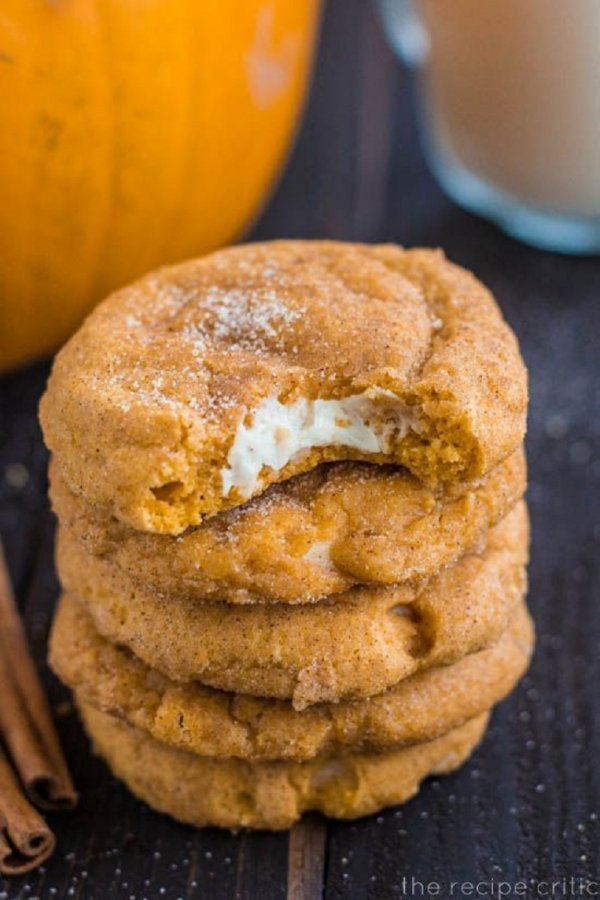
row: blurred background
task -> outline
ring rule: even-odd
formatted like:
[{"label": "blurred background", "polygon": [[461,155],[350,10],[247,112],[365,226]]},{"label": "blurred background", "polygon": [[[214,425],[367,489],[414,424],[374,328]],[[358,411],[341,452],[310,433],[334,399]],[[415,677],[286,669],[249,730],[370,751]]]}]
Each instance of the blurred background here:
[{"label": "blurred background", "polygon": [[[254,108],[280,111],[263,125],[258,119],[235,133],[235,150],[220,171],[206,149],[215,217],[226,212],[223,204],[240,196],[253,170],[261,172],[233,221],[223,224],[217,241],[235,239],[246,226],[246,240],[282,237],[322,237],[443,247],[451,259],[471,269],[491,288],[519,338],[531,375],[531,411],[528,440],[533,541],[530,600],[539,631],[538,651],[530,674],[495,716],[491,730],[472,764],[442,782],[433,782],[406,808],[353,824],[327,824],[326,860],[319,869],[326,897],[402,897],[402,875],[450,880],[597,877],[599,858],[600,775],[596,763],[600,750],[599,662],[600,632],[600,257],[558,254],[530,247],[453,202],[430,173],[417,126],[421,104],[416,74],[398,59],[385,38],[377,5],[369,0],[329,0],[324,6],[313,76],[305,112],[284,174],[278,174],[309,77],[312,29],[317,30],[317,7],[305,0],[294,4],[293,42],[285,41],[286,27],[275,16],[281,2],[263,4],[271,12],[250,30],[260,52],[250,66],[275,66],[266,80],[280,91],[275,101],[260,96]],[[67,185],[46,221],[45,248],[22,243],[38,226],[16,212],[17,177],[0,168],[5,193],[0,233],[6,252],[0,266],[6,373],[0,381],[0,529],[22,611],[53,702],[83,801],[76,814],[55,822],[61,849],[44,869],[19,882],[0,883],[0,897],[35,896],[110,896],[178,896],[275,898],[285,896],[287,836],[246,835],[239,839],[209,831],[195,833],[158,817],[129,796],[90,754],[62,691],[45,668],[45,640],[57,589],[52,566],[53,523],[45,499],[46,460],[35,412],[48,372],[48,361],[24,364],[73,327],[90,295],[74,282],[72,301],[47,287],[47,260],[74,237],[56,231],[65,197],[78,186]],[[143,237],[140,260],[159,228],[141,202],[136,225],[125,216],[117,245]],[[214,97],[206,105],[221,131],[220,155],[228,141],[224,125],[244,103],[232,95],[216,114]],[[106,243],[106,222],[119,221],[118,203],[111,212],[101,209],[104,260],[110,260],[118,281],[125,257]],[[222,21],[205,41],[225,72],[230,28]],[[170,207],[164,238],[176,258],[177,210]],[[282,71],[298,66],[293,97],[282,99]],[[157,172],[158,187],[145,169],[148,190],[169,195],[169,184]],[[71,251],[70,269],[83,278],[87,258]],[[0,121],[4,136],[19,134],[17,118]],[[60,77],[73,78],[86,59],[80,55]],[[202,196],[203,184],[195,181],[188,203]],[[90,807],[88,786],[104,784]],[[88,134],[88,155],[104,138]],[[0,24],[5,26],[12,2],[0,8]],[[27,285],[23,266],[37,258]],[[185,240],[194,242],[194,222],[189,220]],[[166,19],[154,23],[159,35]],[[150,871],[145,861],[155,851]]]}]

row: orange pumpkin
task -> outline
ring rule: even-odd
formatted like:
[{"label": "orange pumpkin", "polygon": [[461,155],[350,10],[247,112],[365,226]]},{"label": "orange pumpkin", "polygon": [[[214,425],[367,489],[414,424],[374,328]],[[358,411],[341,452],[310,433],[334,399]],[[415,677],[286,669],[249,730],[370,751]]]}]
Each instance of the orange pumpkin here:
[{"label": "orange pumpkin", "polygon": [[75,328],[93,303],[116,287],[154,267],[207,251],[234,239],[255,216],[285,157],[302,102],[310,68],[320,0],[1,0],[0,27],[0,370],[55,349]]}]

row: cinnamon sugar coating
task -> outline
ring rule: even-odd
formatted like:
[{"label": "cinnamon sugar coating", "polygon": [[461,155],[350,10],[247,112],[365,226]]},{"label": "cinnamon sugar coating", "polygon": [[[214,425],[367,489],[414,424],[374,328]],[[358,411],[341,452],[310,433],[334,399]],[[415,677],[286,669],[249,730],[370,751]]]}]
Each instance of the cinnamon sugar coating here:
[{"label": "cinnamon sugar coating", "polygon": [[382,692],[417,672],[455,662],[496,642],[504,631],[526,589],[525,565],[528,557],[528,525],[525,504],[521,504],[487,535],[487,545],[481,553],[470,553],[429,581],[413,586],[406,584],[380,588],[358,587],[315,604],[296,606],[281,604],[241,606],[182,597],[162,596],[138,587],[114,567],[86,554],[70,535],[60,532],[58,546],[58,570],[64,589],[84,603],[100,633],[117,645],[127,647],[148,665],[177,681],[197,681],[223,690],[290,700],[296,710],[318,703],[368,696]]},{"label": "cinnamon sugar coating", "polygon": [[420,483],[403,469],[359,463],[333,463],[273,486],[251,502],[211,518],[177,537],[135,531],[98,506],[93,506],[67,488],[55,460],[50,467],[52,504],[62,526],[88,553],[109,563],[144,591],[185,599],[215,599],[235,603],[306,603],[346,591],[358,584],[387,585],[430,577],[485,540],[486,533],[516,504],[525,490],[526,472],[524,453],[520,448],[479,482],[453,492],[436,492]]},{"label": "cinnamon sugar coating", "polygon": [[352,753],[339,758],[321,758],[305,762],[250,762],[237,759],[216,760],[173,748],[152,738],[146,733],[80,702],[83,722],[97,752],[106,759],[112,770],[139,797],[155,809],[196,827],[215,826],[236,830],[247,828],[277,830],[289,828],[308,810],[317,811],[334,818],[354,819],[406,801],[417,793],[422,780],[428,776],[446,774],[462,764],[482,739],[489,717],[484,714],[433,741],[381,754]]},{"label": "cinnamon sugar coating", "polygon": [[[401,464],[429,486],[477,480],[518,448],[524,436],[527,395],[526,376],[515,339],[488,290],[473,275],[447,261],[440,251],[316,241],[284,241],[235,247],[149,275],[101,303],[57,357],[40,410],[44,435],[71,490],[139,530],[176,534],[263,491],[270,484],[310,470],[325,461],[349,459]],[[354,446],[327,443],[327,428],[335,428]],[[269,417],[278,414],[287,420],[268,433]],[[340,415],[333,413],[330,401],[348,401]],[[284,449],[273,463],[273,441]],[[263,432],[251,432],[255,421]]]},{"label": "cinnamon sugar coating", "polygon": [[51,635],[50,664],[61,680],[76,691],[79,700],[121,718],[166,744],[204,756],[229,757],[258,760],[309,759],[318,756],[363,751],[381,751],[434,739],[489,709],[509,693],[528,666],[533,644],[533,627],[524,603],[518,606],[505,633],[493,647],[467,656],[456,663],[419,672],[386,691],[366,699],[319,704],[297,712],[289,702],[215,690],[195,682],[184,684],[168,679],[129,652],[101,637],[82,604],[66,594],[60,604]]}]

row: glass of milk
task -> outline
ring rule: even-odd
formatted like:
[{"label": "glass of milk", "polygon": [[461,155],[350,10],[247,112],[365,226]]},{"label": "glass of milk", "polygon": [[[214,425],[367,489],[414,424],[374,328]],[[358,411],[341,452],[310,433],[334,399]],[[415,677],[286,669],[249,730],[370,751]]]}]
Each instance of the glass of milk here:
[{"label": "glass of milk", "polygon": [[525,241],[544,248],[573,253],[600,253],[600,0],[379,0],[383,20],[391,42],[405,61],[419,71],[422,128],[425,148],[433,171],[446,192],[460,204],[499,223],[508,232]]}]

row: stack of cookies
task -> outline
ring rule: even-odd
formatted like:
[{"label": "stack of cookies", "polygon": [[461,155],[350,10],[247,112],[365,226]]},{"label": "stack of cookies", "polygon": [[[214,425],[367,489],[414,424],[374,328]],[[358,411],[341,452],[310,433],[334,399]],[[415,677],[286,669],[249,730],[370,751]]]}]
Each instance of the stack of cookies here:
[{"label": "stack of cookies", "polygon": [[527,667],[534,638],[525,602],[528,523],[523,498],[527,473],[522,449],[527,401],[526,375],[516,342],[488,290],[437,251],[322,242],[289,241],[241,246],[152,274],[101,304],[56,359],[40,414],[51,454],[51,497],[59,522],[57,558],[63,589],[51,640],[51,666],[74,691],[86,729],[113,771],[153,807],[196,825],[286,829],[308,809],[339,817],[357,817],[408,799],[428,774],[449,772],[464,761],[483,736],[491,707],[508,693]]}]

